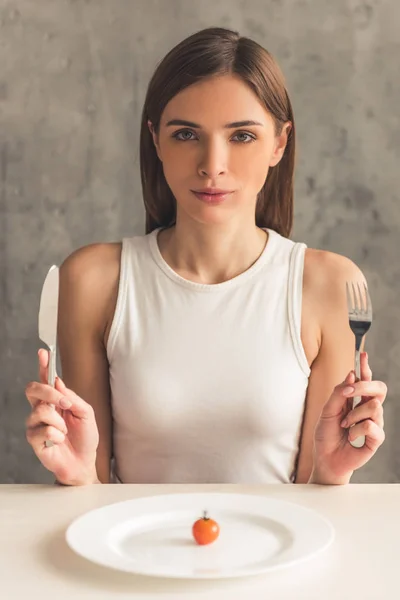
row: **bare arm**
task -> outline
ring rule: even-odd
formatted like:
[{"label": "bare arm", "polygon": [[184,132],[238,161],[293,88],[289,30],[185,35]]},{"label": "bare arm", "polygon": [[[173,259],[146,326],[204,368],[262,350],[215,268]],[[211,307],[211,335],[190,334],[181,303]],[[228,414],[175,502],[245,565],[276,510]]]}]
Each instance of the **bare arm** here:
[{"label": "bare arm", "polygon": [[97,244],[81,248],[67,258],[60,268],[60,285],[58,338],[62,370],[62,378],[66,385],[93,407],[100,438],[96,461],[96,470],[100,482],[108,483],[110,479],[110,462],[112,454],[112,424],[109,370],[105,344],[105,334],[112,319],[115,308],[119,278],[120,244]]},{"label": "bare arm", "polygon": [[314,431],[323,407],[329,398],[335,386],[339,384],[354,367],[354,337],[348,324],[345,282],[351,280],[364,282],[365,278],[359,268],[349,259],[332,253],[312,250],[306,257],[304,276],[304,297],[309,309],[316,317],[320,334],[320,343],[317,355],[311,366],[311,372],[307,393],[306,404],[295,483],[308,483],[312,472],[313,460]]}]

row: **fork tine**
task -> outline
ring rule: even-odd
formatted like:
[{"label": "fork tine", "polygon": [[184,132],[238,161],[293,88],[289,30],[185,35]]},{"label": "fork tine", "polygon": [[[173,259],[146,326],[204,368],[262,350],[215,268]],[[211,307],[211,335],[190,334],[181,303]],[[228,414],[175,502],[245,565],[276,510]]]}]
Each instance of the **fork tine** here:
[{"label": "fork tine", "polygon": [[367,315],[370,316],[371,316],[372,312],[372,307],[371,300],[367,285],[364,283],[365,292],[366,300],[366,307]]},{"label": "fork tine", "polygon": [[362,314],[366,314],[366,299],[360,284],[359,282],[357,285],[358,290],[358,294],[360,302],[360,313]]},{"label": "fork tine", "polygon": [[359,311],[359,307],[358,300],[356,290],[354,282],[352,282],[352,286],[354,302],[353,307],[354,305],[354,311],[355,311],[357,315]]},{"label": "fork tine", "polygon": [[349,284],[350,283],[346,282],[346,294],[347,298],[348,312],[352,312],[353,308],[353,305],[351,297],[350,288]]}]

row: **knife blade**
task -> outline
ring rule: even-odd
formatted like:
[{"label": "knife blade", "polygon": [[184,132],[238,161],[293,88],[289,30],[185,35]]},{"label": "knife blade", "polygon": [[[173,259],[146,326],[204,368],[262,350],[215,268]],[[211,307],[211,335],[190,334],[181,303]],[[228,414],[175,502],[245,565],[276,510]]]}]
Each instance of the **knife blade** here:
[{"label": "knife blade", "polygon": [[[54,264],[49,270],[45,279],[42,289],[39,308],[38,325],[39,338],[49,347],[48,384],[54,387],[56,375],[57,324],[58,316],[59,280],[59,267]],[[45,440],[45,447],[52,447],[54,443],[50,440]],[[55,405],[51,405],[55,409]]]},{"label": "knife blade", "polygon": [[59,266],[53,265],[49,270],[45,279],[41,293],[38,322],[39,338],[48,346],[50,351],[48,373],[48,384],[54,388],[56,373],[57,328],[58,308],[59,286]]}]

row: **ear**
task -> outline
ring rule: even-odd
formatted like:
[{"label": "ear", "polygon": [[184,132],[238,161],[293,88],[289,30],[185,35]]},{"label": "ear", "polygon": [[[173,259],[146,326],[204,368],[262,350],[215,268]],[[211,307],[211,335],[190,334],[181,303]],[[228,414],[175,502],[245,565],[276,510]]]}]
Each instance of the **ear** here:
[{"label": "ear", "polygon": [[158,157],[162,162],[160,151],[158,136],[155,131],[152,123],[149,119],[147,122],[147,124],[151,133]]},{"label": "ear", "polygon": [[287,145],[288,137],[291,130],[292,126],[291,122],[288,122],[283,125],[280,135],[276,136],[275,144],[273,153],[271,157],[270,166],[273,167],[277,165],[281,160]]}]

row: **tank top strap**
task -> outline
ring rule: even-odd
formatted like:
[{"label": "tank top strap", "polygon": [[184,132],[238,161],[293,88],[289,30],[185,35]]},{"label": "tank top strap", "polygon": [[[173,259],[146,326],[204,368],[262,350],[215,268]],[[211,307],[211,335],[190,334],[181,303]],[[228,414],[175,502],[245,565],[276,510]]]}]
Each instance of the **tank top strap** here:
[{"label": "tank top strap", "polygon": [[135,247],[135,241],[141,242],[142,238],[138,237],[124,237],[122,240],[122,245],[120,263],[120,271],[116,306],[113,321],[110,330],[107,346],[107,352],[108,360],[111,362],[117,338],[122,325],[124,314],[127,309],[127,298],[129,282],[132,282],[132,274],[133,262],[136,258]]},{"label": "tank top strap", "polygon": [[301,326],[304,266],[305,252],[307,247],[305,243],[296,242],[292,247],[289,260],[288,287],[288,314],[290,331],[295,352],[300,365],[307,378],[311,371],[306,357],[301,338]]}]

